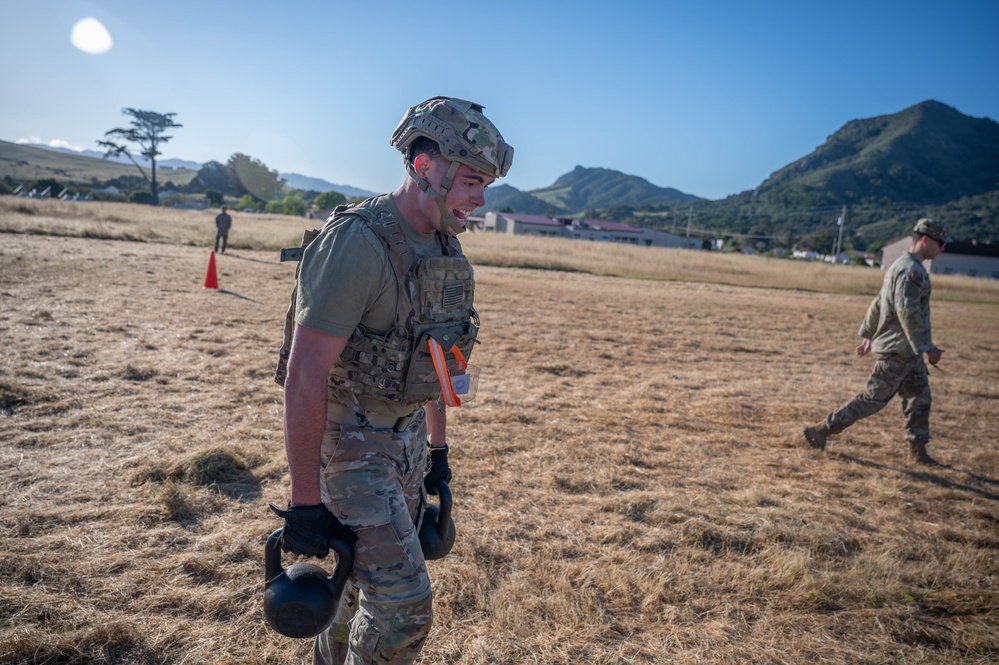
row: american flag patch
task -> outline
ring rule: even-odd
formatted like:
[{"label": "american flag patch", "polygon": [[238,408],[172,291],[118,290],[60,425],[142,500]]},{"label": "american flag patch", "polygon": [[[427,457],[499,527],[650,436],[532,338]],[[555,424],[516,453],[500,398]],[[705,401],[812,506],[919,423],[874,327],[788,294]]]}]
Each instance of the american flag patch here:
[{"label": "american flag patch", "polygon": [[462,303],[464,292],[464,286],[460,284],[457,285],[445,286],[443,290],[443,306],[446,308],[454,307]]}]

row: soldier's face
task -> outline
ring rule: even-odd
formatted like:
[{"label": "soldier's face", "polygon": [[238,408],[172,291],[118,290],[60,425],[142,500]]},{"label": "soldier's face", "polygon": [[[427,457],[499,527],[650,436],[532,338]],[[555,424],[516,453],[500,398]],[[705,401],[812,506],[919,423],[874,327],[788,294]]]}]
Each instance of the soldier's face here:
[{"label": "soldier's face", "polygon": [[[445,198],[445,206],[452,216],[461,226],[465,225],[467,219],[476,209],[481,207],[485,204],[484,197],[485,190],[496,178],[476,170],[464,164],[460,164],[454,177],[453,183]],[[435,189],[439,189],[442,182],[450,165],[449,161],[442,159],[434,161],[428,179]],[[436,225],[439,230],[443,230],[441,226],[440,214],[437,210]]]},{"label": "soldier's face", "polygon": [[934,258],[944,251],[945,246],[945,242],[927,236],[923,236],[926,240],[926,253],[930,259]]}]

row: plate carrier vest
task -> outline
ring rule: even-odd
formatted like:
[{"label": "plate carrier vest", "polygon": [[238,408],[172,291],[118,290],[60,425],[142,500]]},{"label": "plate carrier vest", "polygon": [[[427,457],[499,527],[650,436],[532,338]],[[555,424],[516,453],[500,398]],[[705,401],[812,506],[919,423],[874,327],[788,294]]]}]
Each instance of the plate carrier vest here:
[{"label": "plate carrier vest", "polygon": [[[472,305],[474,292],[473,270],[455,238],[436,233],[442,249],[442,256],[426,256],[417,260],[416,253],[396,219],[388,214],[375,215],[370,199],[359,204],[337,206],[321,231],[306,231],[300,248],[282,250],[281,261],[301,260],[305,248],[333,224],[349,214],[361,218],[384,244],[399,287],[394,327],[383,335],[358,325],[329,376],[329,396],[336,401],[360,411],[357,396],[363,395],[417,407],[441,397],[442,390],[430,349],[430,339],[435,339],[445,351],[447,368],[452,376],[465,373],[454,348],[467,360],[476,341],[479,325],[478,316]],[[294,329],[299,265],[296,269],[296,285],[286,317],[284,337],[275,374],[276,383],[284,385]]]}]

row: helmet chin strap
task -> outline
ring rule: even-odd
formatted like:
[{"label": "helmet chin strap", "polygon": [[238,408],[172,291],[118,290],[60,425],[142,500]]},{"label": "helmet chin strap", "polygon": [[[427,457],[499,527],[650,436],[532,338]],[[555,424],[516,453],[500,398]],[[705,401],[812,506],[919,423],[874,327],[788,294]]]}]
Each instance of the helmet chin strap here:
[{"label": "helmet chin strap", "polygon": [[418,174],[410,162],[406,160],[406,169],[409,174],[417,183],[419,188],[435,200],[439,209],[441,216],[442,231],[446,233],[450,231],[455,235],[464,231],[466,227],[453,216],[446,206],[446,196],[452,185],[455,174],[459,167],[459,162],[451,161],[450,166],[442,182],[439,190],[432,187],[429,181]]}]

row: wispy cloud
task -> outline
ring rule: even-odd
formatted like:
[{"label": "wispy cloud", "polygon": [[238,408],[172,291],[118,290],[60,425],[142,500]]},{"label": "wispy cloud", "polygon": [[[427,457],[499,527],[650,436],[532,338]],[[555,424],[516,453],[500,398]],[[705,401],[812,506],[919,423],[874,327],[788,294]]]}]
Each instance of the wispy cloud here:
[{"label": "wispy cloud", "polygon": [[16,139],[15,143],[20,144],[46,145],[50,147],[67,149],[79,152],[82,152],[85,148],[71,144],[70,142],[60,139],[53,139],[47,142],[36,136],[32,136],[30,137],[24,137]]}]

